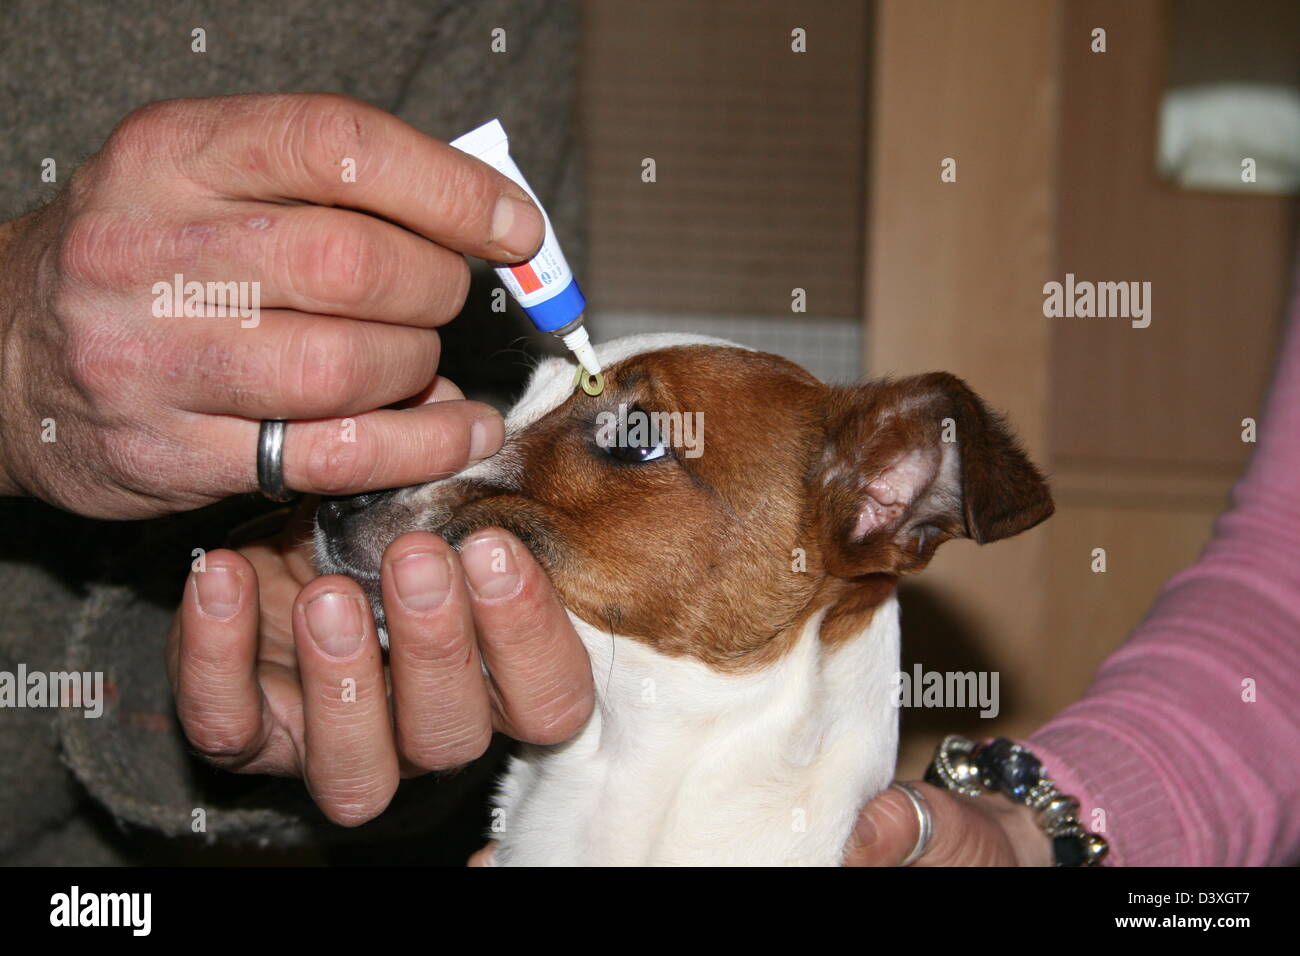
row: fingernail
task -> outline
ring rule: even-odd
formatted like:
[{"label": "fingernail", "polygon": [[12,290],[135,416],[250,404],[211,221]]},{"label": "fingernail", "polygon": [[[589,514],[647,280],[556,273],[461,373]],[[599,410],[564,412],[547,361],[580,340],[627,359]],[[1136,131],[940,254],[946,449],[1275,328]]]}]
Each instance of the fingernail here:
[{"label": "fingernail", "polygon": [[471,460],[481,460],[496,452],[500,446],[497,437],[497,428],[490,421],[490,416],[485,416],[474,420],[471,426],[469,456]]},{"label": "fingernail", "polygon": [[478,598],[490,600],[506,597],[517,590],[520,579],[518,566],[509,542],[500,538],[489,537],[473,540],[461,553],[461,561],[470,588]]},{"label": "fingernail", "polygon": [[356,598],[336,592],[325,592],[312,599],[305,608],[305,615],[309,634],[318,648],[326,655],[335,658],[345,658],[354,653],[360,645],[364,634],[361,604]]},{"label": "fingernail", "polygon": [[539,212],[533,203],[503,195],[498,201],[494,211],[491,241],[508,253],[518,257],[527,256],[537,248],[542,238],[543,221]]},{"label": "fingernail", "polygon": [[422,552],[409,555],[396,562],[393,567],[395,587],[400,601],[410,610],[419,612],[431,610],[441,605],[446,599],[450,591],[450,559],[445,555],[436,555],[430,552]]},{"label": "fingernail", "polygon": [[199,607],[205,616],[220,620],[228,620],[239,610],[242,592],[242,586],[238,575],[229,569],[220,567],[212,567],[195,573],[196,590]]}]

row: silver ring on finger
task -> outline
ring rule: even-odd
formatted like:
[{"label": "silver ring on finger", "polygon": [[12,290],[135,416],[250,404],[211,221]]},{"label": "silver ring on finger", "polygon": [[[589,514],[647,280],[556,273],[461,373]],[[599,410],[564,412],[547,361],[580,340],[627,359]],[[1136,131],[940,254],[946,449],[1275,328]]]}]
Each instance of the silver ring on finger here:
[{"label": "silver ring on finger", "polygon": [[262,421],[260,425],[257,458],[257,475],[259,488],[262,494],[273,501],[284,502],[292,500],[294,494],[285,487],[283,468],[283,456],[287,421],[274,419]]},{"label": "silver ring on finger", "polygon": [[922,856],[928,847],[933,833],[933,828],[931,812],[925,797],[917,788],[908,783],[895,781],[892,786],[904,793],[909,798],[917,817],[919,829],[917,840],[911,851],[898,866],[909,866]]}]

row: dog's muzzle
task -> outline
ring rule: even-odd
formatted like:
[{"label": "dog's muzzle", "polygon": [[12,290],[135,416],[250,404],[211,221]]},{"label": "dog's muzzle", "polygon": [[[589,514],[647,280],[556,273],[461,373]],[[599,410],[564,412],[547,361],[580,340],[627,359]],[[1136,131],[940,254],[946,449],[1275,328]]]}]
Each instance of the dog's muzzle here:
[{"label": "dog's muzzle", "polygon": [[352,522],[365,519],[366,512],[374,506],[382,504],[392,497],[394,491],[390,490],[342,497],[322,498],[317,510],[317,526],[325,535],[337,538],[345,538]]}]

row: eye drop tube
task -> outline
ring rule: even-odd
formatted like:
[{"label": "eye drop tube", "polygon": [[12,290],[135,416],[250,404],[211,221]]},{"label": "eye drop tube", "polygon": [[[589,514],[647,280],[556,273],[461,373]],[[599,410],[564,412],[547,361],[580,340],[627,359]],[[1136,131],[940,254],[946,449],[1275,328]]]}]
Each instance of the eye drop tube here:
[{"label": "eye drop tube", "polygon": [[538,252],[526,262],[513,265],[494,265],[495,272],[538,329],[556,335],[592,375],[602,372],[584,326],[586,301],[558,244],[550,220],[540,202],[509,154],[508,138],[499,120],[495,119],[451,142],[450,145],[486,162],[524,189],[542,212],[545,226],[545,238]]}]

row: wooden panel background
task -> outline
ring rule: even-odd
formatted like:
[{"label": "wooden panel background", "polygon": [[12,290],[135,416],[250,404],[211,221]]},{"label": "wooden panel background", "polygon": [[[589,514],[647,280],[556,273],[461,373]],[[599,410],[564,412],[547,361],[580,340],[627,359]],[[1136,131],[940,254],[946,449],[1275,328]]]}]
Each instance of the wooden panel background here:
[{"label": "wooden panel background", "polygon": [[[1164,86],[1169,10],[1162,4],[1084,0],[1067,4],[1062,66],[1065,78],[1062,106],[1059,276],[1072,271],[1078,278],[1151,281],[1154,309],[1150,328],[1133,330],[1126,322],[1107,319],[1060,319],[1054,328],[1053,451],[1060,467],[1159,469],[1231,479],[1249,455],[1240,438],[1240,420],[1258,409],[1276,342],[1289,273],[1291,199],[1182,191],[1159,182],[1155,168],[1158,107]],[[1090,53],[1089,32],[1094,25],[1108,29],[1108,52]]]},{"label": "wooden panel background", "polygon": [[[867,282],[867,368],[875,375],[946,369],[961,376],[995,407],[1008,412],[1014,429],[1040,462],[1047,450],[1049,328],[1043,319],[1041,288],[1052,266],[1053,152],[1055,145],[1057,4],[1026,0],[990,4],[919,0],[885,0],[878,4],[869,199]],[[1044,614],[1045,532],[1041,529],[982,548],[964,540],[944,545],[921,579],[902,588],[904,660],[932,670],[999,669],[1003,712],[995,724],[1008,728],[1042,708],[1037,696]],[[941,732],[966,729],[957,723],[975,712],[903,712],[903,772],[913,771]],[[941,162],[949,156],[957,161],[957,182],[940,181]]]},{"label": "wooden panel background", "polygon": [[[1054,706],[1083,692],[1096,666],[1144,616],[1162,582],[1198,556],[1253,446],[1241,441],[1241,420],[1259,415],[1279,341],[1293,250],[1295,201],[1279,197],[1182,191],[1159,180],[1155,167],[1158,110],[1171,59],[1180,63],[1173,79],[1192,71],[1185,59],[1194,55],[1205,71],[1240,62],[1248,46],[1240,29],[1199,28],[1175,30],[1179,4],[1076,0],[1065,5],[1057,276],[1152,282],[1152,323],[1146,330],[1108,319],[1061,319],[1053,326],[1051,448],[1060,513],[1049,526],[1050,635],[1057,649],[1045,685]],[[1098,25],[1108,30],[1108,51],[1096,55],[1089,50],[1089,31]],[[1089,569],[1092,548],[1106,548],[1108,571],[1097,575]],[[1255,8],[1262,13],[1287,14],[1271,2]],[[1252,23],[1255,33],[1271,31],[1266,18]],[[1252,21],[1249,12],[1237,7],[1231,18]],[[1255,53],[1272,47],[1264,36]]]}]

